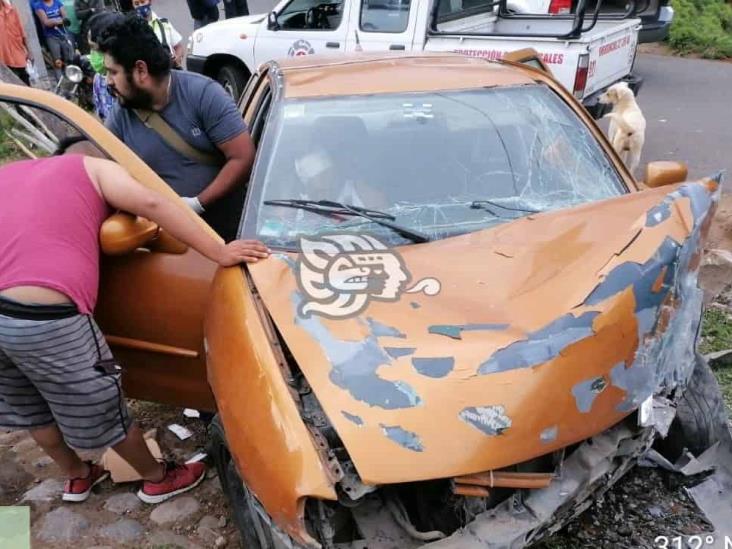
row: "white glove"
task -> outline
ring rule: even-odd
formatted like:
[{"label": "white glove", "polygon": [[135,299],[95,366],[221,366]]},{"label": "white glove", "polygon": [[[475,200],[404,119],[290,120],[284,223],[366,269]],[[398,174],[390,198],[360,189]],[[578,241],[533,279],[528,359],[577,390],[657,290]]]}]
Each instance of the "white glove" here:
[{"label": "white glove", "polygon": [[186,203],[195,213],[200,215],[205,212],[205,210],[197,197],[182,197],[182,200],[186,202]]}]

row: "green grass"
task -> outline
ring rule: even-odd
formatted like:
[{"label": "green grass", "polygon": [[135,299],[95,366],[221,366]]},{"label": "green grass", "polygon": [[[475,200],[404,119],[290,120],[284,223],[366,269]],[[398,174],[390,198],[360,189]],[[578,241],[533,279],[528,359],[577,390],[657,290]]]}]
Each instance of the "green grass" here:
[{"label": "green grass", "polygon": [[674,19],[670,31],[668,41],[672,48],[682,54],[694,53],[706,58],[716,59],[732,57],[732,5],[722,0],[672,0],[672,5],[675,11]]},{"label": "green grass", "polygon": [[12,127],[13,121],[6,113],[0,111],[0,165],[4,164],[11,161],[20,159],[26,157],[23,154],[8,136],[6,131]]},{"label": "green grass", "polygon": [[[725,310],[714,307],[706,308],[703,317],[701,339],[699,345],[700,352],[704,354],[732,349],[732,317]],[[732,360],[725,364],[720,364],[713,368],[723,393],[728,412],[732,415]]]}]

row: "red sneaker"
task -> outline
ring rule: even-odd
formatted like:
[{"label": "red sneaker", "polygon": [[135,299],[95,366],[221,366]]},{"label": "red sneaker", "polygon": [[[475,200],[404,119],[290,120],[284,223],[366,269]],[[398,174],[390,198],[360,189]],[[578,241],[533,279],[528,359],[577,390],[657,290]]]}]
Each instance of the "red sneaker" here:
[{"label": "red sneaker", "polygon": [[64,487],[64,492],[62,496],[62,501],[73,502],[82,502],[86,501],[91,493],[93,487],[107,479],[111,474],[101,466],[88,461],[90,469],[89,475],[85,478],[77,478],[67,480]]},{"label": "red sneaker", "polygon": [[165,474],[164,478],[159,482],[144,481],[141,489],[138,491],[137,496],[144,502],[150,504],[155,504],[160,503],[177,495],[188,491],[199,485],[205,478],[206,469],[205,464],[198,462],[187,464],[178,464],[171,462],[167,462]]}]

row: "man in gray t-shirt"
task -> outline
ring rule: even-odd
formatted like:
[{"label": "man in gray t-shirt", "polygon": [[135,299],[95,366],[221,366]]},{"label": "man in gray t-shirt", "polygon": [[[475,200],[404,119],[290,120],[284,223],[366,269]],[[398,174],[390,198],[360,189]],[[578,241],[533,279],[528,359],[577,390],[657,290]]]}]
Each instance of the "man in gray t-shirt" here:
[{"label": "man in gray t-shirt", "polygon": [[[248,179],[254,157],[254,146],[233,100],[218,83],[204,76],[181,71],[171,71],[169,56],[144,20],[133,16],[110,27],[102,36],[100,48],[105,54],[108,86],[119,102],[107,119],[106,126],[135,152],[226,240],[234,239],[243,206],[245,184]],[[220,162],[204,164],[183,154],[167,143],[159,133],[145,124],[133,109],[155,111],[190,147],[219,158]]]}]

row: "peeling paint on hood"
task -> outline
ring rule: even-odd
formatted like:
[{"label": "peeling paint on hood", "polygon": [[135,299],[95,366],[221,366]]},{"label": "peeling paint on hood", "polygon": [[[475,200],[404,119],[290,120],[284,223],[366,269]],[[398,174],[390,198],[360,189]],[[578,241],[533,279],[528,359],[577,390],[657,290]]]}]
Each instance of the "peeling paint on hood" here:
[{"label": "peeling paint on hood", "polygon": [[700,246],[717,196],[715,182],[709,181],[654,189],[565,210],[531,216],[476,233],[397,249],[414,280],[432,276],[442,284],[440,294],[420,300],[418,310],[409,294],[394,303],[372,301],[360,315],[345,319],[298,316],[297,255],[285,253],[249,267],[252,277],[277,327],[347,449],[363,481],[375,484],[447,477],[495,469],[526,460],[598,434],[618,422],[651,394],[685,382],[693,366],[692,356],[701,302],[696,280]]}]

